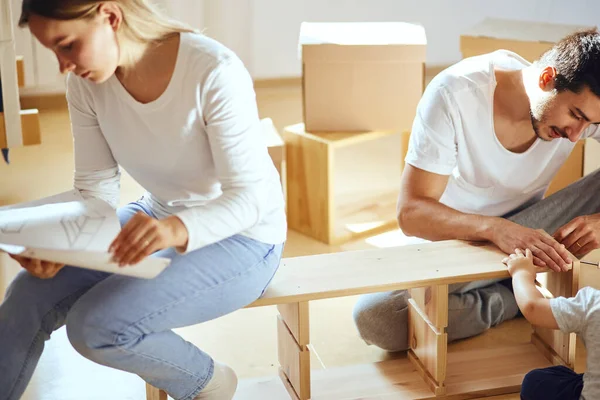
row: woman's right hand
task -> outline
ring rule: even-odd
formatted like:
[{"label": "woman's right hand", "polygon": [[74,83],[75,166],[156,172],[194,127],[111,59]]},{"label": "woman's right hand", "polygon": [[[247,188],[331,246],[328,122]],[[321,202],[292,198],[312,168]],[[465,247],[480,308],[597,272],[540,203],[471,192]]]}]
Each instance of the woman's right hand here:
[{"label": "woman's right hand", "polygon": [[25,269],[32,275],[38,278],[43,279],[49,279],[54,277],[64,266],[64,264],[59,264],[51,262],[28,258],[10,254],[8,255],[15,260]]}]

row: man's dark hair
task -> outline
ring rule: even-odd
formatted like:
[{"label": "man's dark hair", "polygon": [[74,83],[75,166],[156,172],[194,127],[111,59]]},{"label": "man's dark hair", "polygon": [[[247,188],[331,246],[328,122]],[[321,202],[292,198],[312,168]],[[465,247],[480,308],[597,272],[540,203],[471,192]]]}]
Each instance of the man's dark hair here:
[{"label": "man's dark hair", "polygon": [[555,88],[559,91],[569,90],[573,92],[578,93],[587,86],[595,95],[600,97],[600,34],[596,28],[589,30],[576,32],[564,38],[543,54],[538,62],[541,67],[553,66],[557,71],[557,75],[555,83]]}]

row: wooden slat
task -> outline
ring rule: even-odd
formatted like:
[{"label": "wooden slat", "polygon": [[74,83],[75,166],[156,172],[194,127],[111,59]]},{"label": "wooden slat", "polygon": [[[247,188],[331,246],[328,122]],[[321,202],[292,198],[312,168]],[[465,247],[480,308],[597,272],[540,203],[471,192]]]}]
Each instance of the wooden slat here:
[{"label": "wooden slat", "polygon": [[304,136],[292,134],[288,131],[284,131],[286,168],[287,206],[287,218],[289,228],[305,234],[328,244],[332,238],[333,222],[333,149],[326,142],[316,141]]},{"label": "wooden slat", "polygon": [[286,133],[303,137],[311,141],[319,142],[336,148],[340,148],[348,146],[353,146],[365,142],[378,139],[383,137],[397,134],[397,131],[376,131],[354,132],[306,132],[303,123],[289,126],[284,129]]},{"label": "wooden slat", "polygon": [[[430,321],[424,311],[420,310],[419,307],[413,299],[409,299],[409,345],[410,343],[409,357],[421,374],[433,392],[437,395],[441,395],[445,393],[445,389],[444,382],[446,378],[447,354],[447,334],[443,331],[440,332]],[[447,307],[447,295],[445,301],[439,301]]]},{"label": "wooden slat", "polygon": [[147,383],[146,384],[146,400],[167,400],[168,398],[167,393],[152,386]]},{"label": "wooden slat", "polygon": [[291,385],[300,400],[306,400],[310,399],[310,394],[311,390],[310,383],[310,354],[308,349],[301,349],[286,326],[282,319],[278,316],[277,328],[278,332],[278,357],[281,368],[285,376]]},{"label": "wooden slat", "polygon": [[0,79],[2,83],[3,112],[4,120],[1,125],[4,132],[1,136],[5,137],[5,143],[4,147],[17,147],[23,145],[21,135],[22,129],[21,125],[19,96],[15,46],[11,41],[6,42],[0,41]]},{"label": "wooden slat", "polygon": [[402,169],[404,169],[405,165],[405,158],[408,151],[409,144],[410,140],[410,132],[402,132],[401,137],[401,152],[402,156],[400,161]]},{"label": "wooden slat", "polygon": [[[532,344],[519,344],[512,346],[502,346],[489,349],[467,350],[456,353],[450,353],[448,357],[447,392],[445,396],[436,396],[431,392],[409,360],[405,358],[382,361],[377,363],[346,366],[313,371],[312,382],[312,400],[395,400],[472,399],[519,392],[524,375],[534,369],[552,366],[537,350]],[[285,392],[278,379],[275,377],[241,380],[234,400],[257,400],[286,398],[277,396]]]},{"label": "wooden slat", "polygon": [[[41,143],[41,133],[38,110],[36,109],[29,110],[21,110],[20,114],[21,116],[21,121],[23,141],[23,145],[36,145]],[[0,112],[0,148],[3,148],[7,147],[7,141],[4,115]]]},{"label": "wooden slat", "polygon": [[[298,396],[290,381],[281,367],[278,370],[278,374],[279,378],[291,400],[301,400]],[[239,398],[239,394],[236,398],[237,399]],[[266,398],[268,397],[263,397]]]},{"label": "wooden slat", "polygon": [[452,240],[423,244],[306,256],[283,259],[277,273],[264,295],[249,307],[299,302],[377,292],[473,281],[478,280],[510,277],[505,265],[501,261],[506,255],[493,245],[478,245],[460,241]]},{"label": "wooden slat", "polygon": [[[410,289],[410,294],[413,301],[415,302],[419,309],[423,311],[433,326],[437,328],[440,332],[444,332],[448,324],[448,285],[435,285],[427,287]],[[437,303],[439,306],[435,307]]]},{"label": "wooden slat", "polygon": [[[446,396],[453,399],[477,398],[519,392],[524,375],[533,369],[550,367],[551,365],[533,344],[520,344],[512,346],[502,346],[486,349],[455,352],[448,355],[448,370],[446,382],[447,391]],[[471,394],[470,398],[465,394]]]},{"label": "wooden slat", "polygon": [[20,87],[24,87],[25,85],[25,77],[24,60],[23,56],[17,56],[16,60],[17,72],[17,76],[18,86]]},{"label": "wooden slat", "polygon": [[282,319],[298,344],[301,349],[305,349],[305,346],[309,344],[309,306],[308,302],[304,302],[300,303],[295,303],[278,305],[278,310]]},{"label": "wooden slat", "polygon": [[[549,354],[549,360],[558,364],[563,364],[573,369],[575,365],[576,337],[574,333],[564,333],[558,330],[534,327],[534,333],[537,338],[532,337],[532,342],[536,343],[536,339],[543,342],[553,353]],[[577,259],[573,257],[574,261],[571,271],[564,273],[549,272],[542,274],[538,274],[537,279],[554,297],[570,297],[575,296],[579,287],[580,263]]]}]

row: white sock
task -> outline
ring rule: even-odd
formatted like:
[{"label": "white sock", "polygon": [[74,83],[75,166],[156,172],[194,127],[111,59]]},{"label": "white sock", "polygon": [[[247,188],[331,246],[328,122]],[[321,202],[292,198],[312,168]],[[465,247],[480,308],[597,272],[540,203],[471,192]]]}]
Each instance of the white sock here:
[{"label": "white sock", "polygon": [[231,400],[235,393],[237,386],[237,377],[234,371],[229,366],[214,361],[214,371],[213,376],[206,386],[194,400]]}]

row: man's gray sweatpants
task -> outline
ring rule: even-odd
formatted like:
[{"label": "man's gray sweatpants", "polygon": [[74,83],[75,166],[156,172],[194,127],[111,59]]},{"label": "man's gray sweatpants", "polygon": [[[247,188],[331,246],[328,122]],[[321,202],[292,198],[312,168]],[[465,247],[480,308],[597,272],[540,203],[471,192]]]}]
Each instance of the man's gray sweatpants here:
[{"label": "man's gray sweatpants", "polygon": [[[448,302],[449,308],[447,333],[449,341],[475,336],[502,322],[517,317],[518,309],[509,280],[487,280],[451,285]],[[408,303],[409,295],[406,290],[368,294],[360,297],[354,308],[353,317],[360,335],[368,343],[389,351],[400,351],[408,349]],[[510,220],[521,225],[535,229],[542,229],[551,234],[576,217],[600,212],[600,169],[554,194],[512,215],[506,217]]]}]

